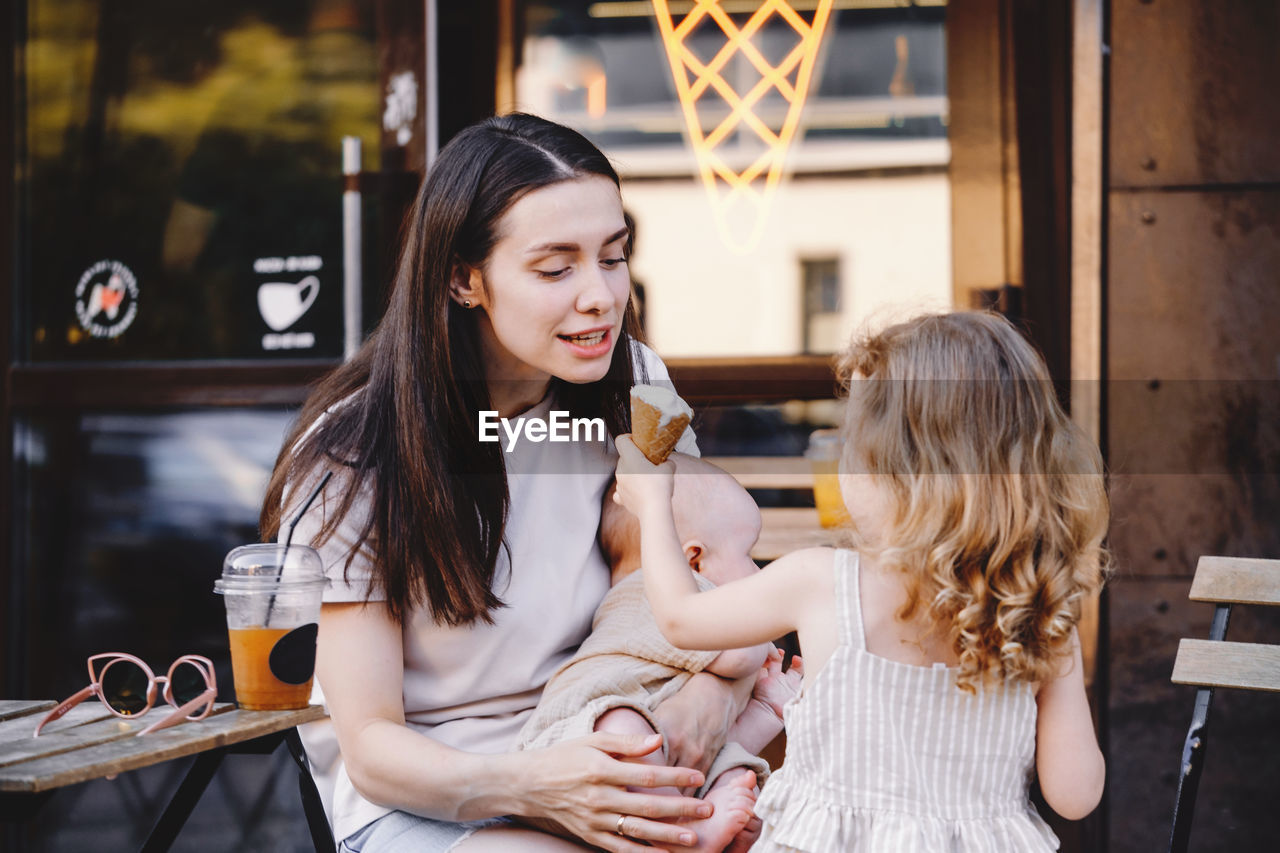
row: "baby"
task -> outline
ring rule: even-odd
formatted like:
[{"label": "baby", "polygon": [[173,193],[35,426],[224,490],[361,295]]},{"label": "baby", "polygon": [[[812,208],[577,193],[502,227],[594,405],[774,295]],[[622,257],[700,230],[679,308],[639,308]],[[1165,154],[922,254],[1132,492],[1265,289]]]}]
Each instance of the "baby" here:
[{"label": "baby", "polygon": [[[663,639],[644,596],[638,520],[612,499],[612,488],[605,494],[600,531],[600,546],[611,571],[612,587],[595,614],[592,632],[575,655],[550,678],[536,710],[519,737],[520,748],[542,747],[597,731],[649,735],[658,730],[652,711],[664,700],[679,691],[693,674],[703,670],[729,679],[758,676],[751,701],[728,732],[728,742],[715,759],[698,794],[716,807],[711,817],[684,823],[699,836],[697,851],[747,850],[756,835],[751,807],[769,768],[757,755],[781,730],[782,706],[798,691],[802,673],[800,665],[782,673],[782,654],[769,644],[720,652],[679,650]],[[675,453],[670,457],[676,467],[673,506],[685,555],[703,589],[741,578],[758,570],[749,553],[761,530],[761,516],[753,500],[730,474],[698,458]],[[663,754],[657,753],[634,760],[650,763],[666,763]]]}]

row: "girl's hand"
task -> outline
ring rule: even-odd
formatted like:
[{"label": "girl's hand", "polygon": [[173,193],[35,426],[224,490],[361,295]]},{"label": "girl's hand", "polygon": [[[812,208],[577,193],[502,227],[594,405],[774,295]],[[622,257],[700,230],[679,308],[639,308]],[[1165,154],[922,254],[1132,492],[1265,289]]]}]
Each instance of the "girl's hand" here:
[{"label": "girl's hand", "polygon": [[635,445],[629,434],[617,436],[615,443],[620,457],[616,472],[617,488],[614,499],[639,518],[647,507],[665,504],[669,506],[674,488],[674,464],[668,461],[657,466],[653,465]]},{"label": "girl's hand", "polygon": [[[685,768],[622,762],[618,757],[639,757],[657,750],[663,742],[660,735],[644,737],[599,732],[549,748],[511,755],[523,757],[529,763],[514,774],[513,783],[520,786],[518,814],[551,819],[578,838],[594,846],[619,853],[652,853],[654,848],[640,842],[678,849],[696,845],[696,835],[688,828],[659,821],[711,815],[711,805],[693,798],[629,791],[625,787],[699,787],[704,781],[703,773]],[[624,835],[618,834],[620,816]]]}]

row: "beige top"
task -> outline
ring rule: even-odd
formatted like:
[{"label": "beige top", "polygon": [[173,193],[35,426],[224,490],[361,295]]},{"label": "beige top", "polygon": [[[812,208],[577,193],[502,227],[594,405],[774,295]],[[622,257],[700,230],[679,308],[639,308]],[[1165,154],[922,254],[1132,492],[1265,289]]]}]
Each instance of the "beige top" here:
[{"label": "beige top", "polygon": [[784,763],[765,787],[755,809],[765,827],[752,853],[779,853],[783,851],[933,853],[1036,853],[1057,850],[1059,841],[1028,800],[1028,788],[1034,766],[1037,705],[1031,685],[1013,682],[967,695],[956,686],[954,668],[912,666],[867,652],[861,612],[857,554],[841,549],[834,560],[839,639],[835,652],[813,681],[783,710],[788,740]]},{"label": "beige top", "polygon": [[[458,627],[436,624],[424,610],[413,613],[404,626],[404,708],[408,726],[451,747],[477,753],[497,753],[513,750],[517,734],[534,709],[547,680],[571,656],[589,632],[593,614],[610,587],[610,574],[595,544],[603,497],[618,459],[611,438],[603,442],[518,442],[506,456],[510,509],[493,586],[507,606],[493,612],[494,623]],[[326,721],[301,728],[338,841],[391,810],[364,799],[352,786],[341,761],[331,724]],[[345,556],[365,517],[358,504],[345,518],[337,533],[319,550],[333,584],[325,595],[325,602],[363,601],[367,593],[373,557],[366,552],[358,555],[343,580]],[[326,501],[318,499],[296,530],[295,541],[310,542],[323,522]],[[648,347],[638,346],[638,360],[643,360],[650,381],[670,381],[666,367]],[[522,416],[546,419],[554,404],[546,398]],[[699,454],[691,429],[681,438],[680,451]],[[336,475],[324,494],[341,494]],[[317,681],[312,701],[324,701]]]}]

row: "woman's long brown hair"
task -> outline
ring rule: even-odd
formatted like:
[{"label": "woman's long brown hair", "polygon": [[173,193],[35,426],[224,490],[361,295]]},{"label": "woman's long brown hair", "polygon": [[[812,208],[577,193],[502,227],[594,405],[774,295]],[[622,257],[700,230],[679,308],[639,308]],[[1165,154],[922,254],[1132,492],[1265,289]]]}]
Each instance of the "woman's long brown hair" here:
[{"label": "woman's long brown hair", "polygon": [[[504,605],[492,588],[510,502],[501,445],[477,441],[477,412],[491,409],[474,315],[449,299],[450,278],[458,263],[482,270],[494,245],[499,218],[520,198],[539,187],[594,174],[620,182],[604,154],[576,131],[533,116],[514,114],[490,118],[461,132],[444,147],[425,178],[403,226],[402,244],[389,305],[384,317],[358,354],[319,382],[285,440],[268,486],[259,523],[264,542],[276,538],[286,511],[285,492],[296,502],[304,484],[330,469],[337,473],[327,490],[341,492],[313,544],[325,543],[359,499],[368,506],[357,540],[346,556],[344,574],[359,551],[372,556],[373,590],[383,594],[392,617],[401,623],[413,609],[426,606],[437,621],[452,625],[492,620],[491,611]],[[638,329],[629,305],[607,375],[598,382],[577,386],[553,378],[551,390],[558,404],[576,417],[601,417],[613,436],[629,429],[628,391],[633,381],[632,342]]]}]

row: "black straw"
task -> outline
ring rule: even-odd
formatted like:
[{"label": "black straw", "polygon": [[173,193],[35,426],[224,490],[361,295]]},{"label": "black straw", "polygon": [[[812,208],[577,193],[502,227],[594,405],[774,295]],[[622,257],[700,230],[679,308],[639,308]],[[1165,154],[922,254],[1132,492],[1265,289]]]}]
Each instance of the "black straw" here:
[{"label": "black straw", "polygon": [[[284,551],[277,569],[276,581],[278,582],[283,571],[284,565],[287,560],[287,554],[296,526],[311,506],[332,476],[333,471],[327,471],[323,476],[316,487],[306,500],[296,515],[289,521],[284,544]],[[276,595],[273,591],[269,599],[268,607],[263,627],[269,627],[270,617],[274,608]]]},{"label": "black straw", "polygon": [[323,476],[316,487],[306,500],[297,514],[289,521],[284,545],[286,556],[296,526],[318,496],[332,476],[332,471],[327,471]]}]

